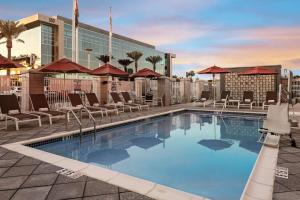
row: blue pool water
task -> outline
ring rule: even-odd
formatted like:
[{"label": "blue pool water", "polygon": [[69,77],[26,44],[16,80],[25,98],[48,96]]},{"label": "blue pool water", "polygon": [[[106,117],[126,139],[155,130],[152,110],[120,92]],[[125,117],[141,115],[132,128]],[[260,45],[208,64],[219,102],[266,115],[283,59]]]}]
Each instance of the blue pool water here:
[{"label": "blue pool water", "polygon": [[239,199],[261,148],[260,144],[256,142],[259,136],[258,131],[261,121],[261,117],[257,116],[230,116],[225,114],[221,117],[211,113],[189,112],[185,112],[167,116],[160,117],[100,131],[95,136],[91,134],[83,136],[80,143],[79,137],[76,137],[43,145],[36,146],[35,148],[56,154],[107,168],[164,185],[187,192],[217,200],[230,200]]}]

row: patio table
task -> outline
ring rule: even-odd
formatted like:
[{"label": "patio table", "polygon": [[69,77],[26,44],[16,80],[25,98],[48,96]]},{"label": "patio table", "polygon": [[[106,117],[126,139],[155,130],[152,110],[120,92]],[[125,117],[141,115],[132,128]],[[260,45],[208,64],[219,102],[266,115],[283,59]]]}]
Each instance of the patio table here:
[{"label": "patio table", "polygon": [[238,109],[239,108],[240,100],[234,99],[229,99],[228,102],[229,105],[233,105],[237,104]]}]

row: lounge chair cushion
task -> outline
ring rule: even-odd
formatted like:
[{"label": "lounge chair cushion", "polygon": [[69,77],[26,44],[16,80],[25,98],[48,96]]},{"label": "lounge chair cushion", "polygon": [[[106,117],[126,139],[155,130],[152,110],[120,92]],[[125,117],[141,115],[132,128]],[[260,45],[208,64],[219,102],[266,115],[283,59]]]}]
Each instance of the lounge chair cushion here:
[{"label": "lounge chair cushion", "polygon": [[199,99],[202,101],[206,101],[208,99],[204,98]]},{"label": "lounge chair cushion", "polygon": [[20,114],[20,111],[18,110],[9,110],[8,113],[10,115]]},{"label": "lounge chair cushion", "polygon": [[251,99],[246,99],[244,100],[246,103],[250,103],[251,101]]},{"label": "lounge chair cushion", "polygon": [[117,102],[117,105],[124,105],[123,102]]},{"label": "lounge chair cushion", "polygon": [[98,103],[94,103],[93,106],[95,107],[99,107],[101,105]]},{"label": "lounge chair cushion", "polygon": [[275,103],[275,100],[268,100],[268,103]]},{"label": "lounge chair cushion", "polygon": [[41,112],[45,112],[50,110],[47,108],[39,108],[40,113]]},{"label": "lounge chair cushion", "polygon": [[227,100],[225,99],[221,99],[222,102],[225,102]]}]

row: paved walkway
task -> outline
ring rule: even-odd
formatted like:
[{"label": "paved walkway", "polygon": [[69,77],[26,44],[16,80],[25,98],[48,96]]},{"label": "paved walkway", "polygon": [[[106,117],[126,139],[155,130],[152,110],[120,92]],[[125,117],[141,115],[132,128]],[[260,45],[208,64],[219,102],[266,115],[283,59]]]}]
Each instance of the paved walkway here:
[{"label": "paved walkway", "polygon": [[[17,200],[63,199],[108,200],[152,200],[149,198],[141,195],[85,176],[75,180],[62,176],[55,172],[61,168],[25,156],[5,149],[0,147],[0,200],[10,199]],[[295,199],[300,199],[300,148],[291,148],[288,140],[282,138],[278,165],[288,167],[290,172],[288,180],[276,178],[274,193],[274,199],[290,200]],[[40,129],[34,125],[21,125],[21,131],[14,131],[14,126],[10,126],[8,131],[0,130],[0,145],[50,135],[61,131],[65,131],[65,125],[61,122],[56,122],[51,126],[45,121]],[[118,116],[112,116],[103,118],[97,121],[97,125],[120,121],[131,118],[153,114],[174,109],[191,107],[191,103],[186,105],[177,105],[169,107],[157,107],[153,108],[149,111],[136,112],[132,113],[123,113]],[[72,121],[69,124],[69,130],[75,130],[79,128],[76,122]],[[92,123],[85,119],[83,121],[84,127],[92,126]],[[300,135],[295,134],[296,141],[300,146]],[[297,130],[294,132],[300,132]]]}]

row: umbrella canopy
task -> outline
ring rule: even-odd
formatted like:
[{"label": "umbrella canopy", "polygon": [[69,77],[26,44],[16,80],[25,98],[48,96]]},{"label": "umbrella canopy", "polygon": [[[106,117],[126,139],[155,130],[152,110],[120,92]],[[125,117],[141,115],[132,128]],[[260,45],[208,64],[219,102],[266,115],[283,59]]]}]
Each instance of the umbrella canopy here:
[{"label": "umbrella canopy", "polygon": [[44,72],[49,72],[66,73],[90,73],[90,70],[70,60],[66,58],[65,58],[58,60],[47,65],[39,69],[39,71]]},{"label": "umbrella canopy", "polygon": [[241,75],[272,75],[277,74],[277,72],[273,70],[263,68],[259,67],[253,67],[255,68],[251,68],[240,73],[238,74]]},{"label": "umbrella canopy", "polygon": [[162,141],[160,139],[152,137],[139,137],[141,138],[136,138],[131,140],[131,141],[134,145],[144,149],[148,149],[161,143]]},{"label": "umbrella canopy", "polygon": [[141,70],[140,70],[131,76],[136,77],[147,77],[149,78],[153,77],[157,77],[157,78],[161,76],[162,76],[162,75],[150,69],[146,68],[145,68]]},{"label": "umbrella canopy", "polygon": [[106,76],[113,76],[122,77],[130,75],[128,73],[113,66],[109,64],[105,64],[100,67],[95,69],[90,73],[91,75]]},{"label": "umbrella canopy", "polygon": [[227,69],[215,66],[214,66],[207,68],[196,73],[201,74],[218,74],[225,73],[229,73],[231,72],[227,70]]},{"label": "umbrella canopy", "polygon": [[[231,73],[230,72],[229,70],[228,72],[228,70],[224,68],[218,67],[214,65],[214,66],[207,68],[196,73],[201,74],[212,74],[213,76],[213,84],[215,85],[215,74]],[[217,88],[215,87],[213,89],[213,94],[214,100],[215,102],[216,93],[215,89]]]},{"label": "umbrella canopy", "polygon": [[111,148],[113,149],[104,149],[95,151],[91,153],[87,156],[87,161],[90,163],[98,163],[107,166],[111,165],[126,159],[130,157],[130,156],[127,151],[128,150],[122,149],[117,149]]},{"label": "umbrella canopy", "polygon": [[222,150],[230,147],[231,145],[232,147],[232,143],[228,142],[228,141],[213,139],[204,139],[206,140],[202,140],[197,143],[200,144],[208,148],[216,151],[218,150]]},{"label": "umbrella canopy", "polygon": [[0,53],[0,69],[7,69],[16,68],[20,68],[24,67],[24,66],[7,58],[3,56]]}]

